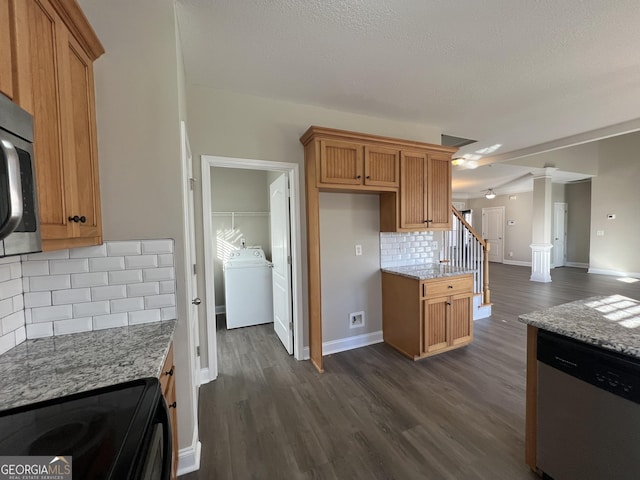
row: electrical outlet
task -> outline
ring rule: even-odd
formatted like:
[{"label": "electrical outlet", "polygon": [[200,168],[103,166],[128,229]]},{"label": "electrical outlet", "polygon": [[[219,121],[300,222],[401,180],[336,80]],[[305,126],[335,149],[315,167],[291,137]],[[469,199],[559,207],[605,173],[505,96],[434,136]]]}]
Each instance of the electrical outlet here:
[{"label": "electrical outlet", "polygon": [[364,310],[359,312],[353,312],[349,314],[349,327],[352,328],[356,328],[364,326],[365,322],[365,314]]},{"label": "electrical outlet", "polygon": [[355,247],[355,255],[357,256],[361,256],[362,254],[362,245],[360,244],[356,244]]},{"label": "electrical outlet", "polygon": [[508,251],[508,256],[510,257],[514,257],[512,256],[514,255],[512,251],[510,251],[509,253]]}]

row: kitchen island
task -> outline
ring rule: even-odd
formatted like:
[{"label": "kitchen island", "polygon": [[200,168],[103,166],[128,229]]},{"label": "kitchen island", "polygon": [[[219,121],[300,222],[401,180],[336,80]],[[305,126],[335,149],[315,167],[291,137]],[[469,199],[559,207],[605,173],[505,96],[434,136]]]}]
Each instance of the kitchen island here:
[{"label": "kitchen island", "polygon": [[3,385],[0,391],[0,410],[60,397],[145,377],[159,377],[170,347],[176,323],[175,319],[166,321],[29,340],[0,356]]},{"label": "kitchen island", "polygon": [[473,278],[472,271],[459,267],[437,264],[416,265],[382,268],[383,338],[385,342],[409,358],[417,360],[466,345],[473,340]]},{"label": "kitchen island", "polygon": [[[541,430],[549,428],[550,422],[559,436],[571,429],[571,441],[564,442],[562,448],[573,448],[576,443],[585,442],[590,445],[600,441],[601,431],[618,432],[612,441],[602,440],[609,446],[625,436],[638,439],[640,428],[636,425],[639,411],[633,382],[638,380],[637,369],[640,364],[640,301],[619,295],[593,297],[522,315],[518,319],[527,325],[527,367],[525,460],[532,470],[541,473],[542,465],[541,447],[548,451],[547,439],[541,437]],[[555,395],[551,408],[545,408],[542,403]],[[577,424],[576,428],[566,428],[560,423],[565,421]],[[586,447],[581,456],[590,459],[594,457]],[[622,455],[623,461],[636,455]],[[615,453],[626,452],[622,446]]]}]

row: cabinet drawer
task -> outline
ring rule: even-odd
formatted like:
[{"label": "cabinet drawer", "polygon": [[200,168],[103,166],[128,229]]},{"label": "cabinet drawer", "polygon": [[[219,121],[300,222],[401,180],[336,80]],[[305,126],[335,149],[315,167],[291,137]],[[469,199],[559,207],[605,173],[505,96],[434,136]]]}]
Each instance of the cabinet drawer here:
[{"label": "cabinet drawer", "polygon": [[462,293],[472,293],[473,287],[473,277],[469,275],[462,276],[448,277],[443,279],[429,280],[422,283],[422,296],[432,298],[447,295]]},{"label": "cabinet drawer", "polygon": [[160,381],[162,392],[166,396],[170,385],[170,381],[173,377],[175,373],[173,351],[173,343],[171,343],[162,371],[160,375]]}]

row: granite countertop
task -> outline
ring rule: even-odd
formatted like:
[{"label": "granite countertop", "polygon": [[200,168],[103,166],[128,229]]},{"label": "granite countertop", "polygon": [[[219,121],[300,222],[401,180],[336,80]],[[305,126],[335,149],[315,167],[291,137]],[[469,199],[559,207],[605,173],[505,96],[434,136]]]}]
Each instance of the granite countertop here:
[{"label": "granite countertop", "polygon": [[518,316],[520,322],[610,350],[640,358],[640,301],[619,295],[597,296],[561,305],[544,310]]},{"label": "granite countertop", "polygon": [[381,268],[381,270],[384,272],[403,276],[419,280],[423,280],[440,278],[473,273],[475,270],[444,264],[421,264],[417,265]]},{"label": "granite countertop", "polygon": [[145,377],[159,377],[172,339],[176,321],[170,320],[139,325],[29,340],[0,356],[0,370],[2,374],[2,386],[0,390],[0,410],[7,409]]}]

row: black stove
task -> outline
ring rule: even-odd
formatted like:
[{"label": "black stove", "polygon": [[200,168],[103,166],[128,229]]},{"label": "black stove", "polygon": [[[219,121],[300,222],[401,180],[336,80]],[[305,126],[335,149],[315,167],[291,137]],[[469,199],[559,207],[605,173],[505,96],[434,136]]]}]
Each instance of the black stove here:
[{"label": "black stove", "polygon": [[141,478],[158,479],[168,478],[168,465],[171,457],[170,430],[166,408],[158,380],[154,378],[147,378],[24,406],[0,412],[0,456],[72,456],[73,479],[116,479],[120,480]]}]

